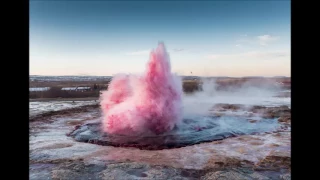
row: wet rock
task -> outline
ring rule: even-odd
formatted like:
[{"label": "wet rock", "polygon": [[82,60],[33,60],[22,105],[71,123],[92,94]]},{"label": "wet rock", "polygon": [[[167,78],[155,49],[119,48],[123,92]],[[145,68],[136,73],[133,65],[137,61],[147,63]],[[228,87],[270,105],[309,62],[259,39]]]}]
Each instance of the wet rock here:
[{"label": "wet rock", "polygon": [[284,92],[280,93],[277,95],[273,97],[275,97],[286,98],[291,97],[291,92]]},{"label": "wet rock", "polygon": [[270,107],[266,108],[266,109],[264,113],[264,117],[271,117],[269,118],[278,117],[291,117],[291,109],[287,106],[282,106],[278,107]]},{"label": "wet rock", "polygon": [[55,180],[61,180],[74,179],[78,177],[81,177],[81,174],[70,170],[53,170],[52,173],[52,179]]},{"label": "wet rock", "polygon": [[268,170],[287,169],[291,169],[291,157],[290,152],[277,150],[279,151],[273,151],[256,165],[258,166],[254,168],[257,170]]},{"label": "wet rock", "polygon": [[253,106],[248,110],[254,113],[258,113],[263,111],[267,108],[263,106],[259,106],[255,105],[256,106]]},{"label": "wet rock", "polygon": [[102,173],[101,178],[106,180],[110,180],[115,179],[113,180],[122,179],[163,179],[190,180],[194,179],[194,180],[198,179],[203,175],[203,171],[176,169],[171,167],[161,166],[153,166],[145,164],[137,163],[118,163],[120,164],[116,164],[108,165],[107,169],[105,169]]},{"label": "wet rock", "polygon": [[75,161],[77,162],[63,163],[52,171],[51,176],[53,180],[84,180],[93,179],[91,180],[101,179],[100,175],[101,173],[106,167],[101,165],[91,164],[87,165],[80,161]]},{"label": "wet rock", "polygon": [[29,179],[34,180],[42,180],[51,179],[51,171],[54,166],[55,166],[54,164],[42,163],[34,163],[29,166]]},{"label": "wet rock", "polygon": [[251,123],[256,123],[257,121],[258,120],[249,119],[247,120]]},{"label": "wet rock", "polygon": [[268,146],[270,147],[279,147],[281,145],[273,143]]},{"label": "wet rock", "polygon": [[219,171],[207,173],[205,176],[201,177],[201,180],[241,180],[245,180],[243,179],[250,180],[271,180],[270,178],[257,172],[251,171],[248,169],[241,169],[237,168],[239,169],[230,169]]},{"label": "wet rock", "polygon": [[283,180],[291,180],[291,174],[283,174],[285,175],[280,175],[280,179]]},{"label": "wet rock", "polygon": [[227,110],[231,110],[233,111],[238,110],[243,108],[245,106],[238,104],[217,104],[211,109],[214,110],[225,110],[223,111]]},{"label": "wet rock", "polygon": [[250,144],[256,146],[263,145],[264,143],[260,141],[253,141],[251,142],[250,143]]},{"label": "wet rock", "polygon": [[215,157],[208,160],[206,165],[206,169],[213,169],[211,168],[217,169],[224,168],[229,167],[227,168],[234,167],[251,167],[255,164],[254,163],[246,160],[242,160],[237,158],[226,157],[222,158],[222,157],[219,158]]},{"label": "wet rock", "polygon": [[82,124],[81,120],[69,120],[71,121],[67,121],[66,124],[69,125],[80,126]]},{"label": "wet rock", "polygon": [[291,122],[291,117],[289,116],[283,116],[279,118],[278,121],[283,123],[287,123]]}]

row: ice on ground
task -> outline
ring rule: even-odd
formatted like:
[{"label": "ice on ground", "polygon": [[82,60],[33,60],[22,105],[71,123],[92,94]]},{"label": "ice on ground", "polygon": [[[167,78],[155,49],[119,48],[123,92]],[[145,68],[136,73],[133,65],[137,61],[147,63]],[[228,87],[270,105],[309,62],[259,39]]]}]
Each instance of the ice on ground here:
[{"label": "ice on ground", "polygon": [[30,90],[28,91],[46,91],[50,89],[50,87],[33,87],[28,89]]},{"label": "ice on ground", "polygon": [[83,106],[88,105],[98,104],[100,102],[92,100],[94,101],[57,101],[39,102],[29,102],[29,117],[33,116],[47,112],[52,111],[57,111],[65,109]]}]

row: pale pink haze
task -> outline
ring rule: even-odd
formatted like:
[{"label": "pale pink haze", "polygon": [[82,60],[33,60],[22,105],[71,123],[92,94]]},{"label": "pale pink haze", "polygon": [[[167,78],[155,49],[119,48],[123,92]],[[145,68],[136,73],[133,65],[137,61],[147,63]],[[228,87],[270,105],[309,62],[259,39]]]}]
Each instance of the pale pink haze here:
[{"label": "pale pink haze", "polygon": [[181,123],[182,117],[182,81],[177,75],[171,73],[171,69],[169,56],[163,43],[159,43],[158,48],[150,52],[150,59],[147,65],[146,71],[141,75],[131,75],[119,74],[113,77],[113,79],[110,83],[107,91],[104,91],[101,95],[101,106],[103,114],[103,131],[104,131],[110,134],[121,134],[125,135],[136,134],[160,134],[172,130],[176,124]]}]

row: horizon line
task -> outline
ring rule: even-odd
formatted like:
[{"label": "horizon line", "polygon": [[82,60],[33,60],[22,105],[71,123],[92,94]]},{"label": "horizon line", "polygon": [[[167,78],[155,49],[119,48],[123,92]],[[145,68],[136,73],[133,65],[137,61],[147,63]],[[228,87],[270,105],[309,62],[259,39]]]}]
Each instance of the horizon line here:
[{"label": "horizon line", "polygon": [[[291,79],[291,76],[278,75],[270,76],[255,75],[249,76],[222,76],[224,75],[220,76],[208,76],[192,75],[179,75],[179,76],[196,77],[290,77]],[[30,75],[29,73],[29,77],[32,76],[42,76],[57,77],[57,76],[64,77],[82,77],[80,76],[84,77],[88,76],[97,77],[112,77],[116,75]],[[130,74],[129,72],[128,74]]]}]

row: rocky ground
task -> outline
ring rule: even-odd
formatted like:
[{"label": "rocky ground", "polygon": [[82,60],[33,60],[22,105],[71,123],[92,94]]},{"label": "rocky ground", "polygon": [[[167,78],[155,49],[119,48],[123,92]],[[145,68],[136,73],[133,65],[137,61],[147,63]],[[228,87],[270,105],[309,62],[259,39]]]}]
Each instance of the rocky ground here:
[{"label": "rocky ground", "polygon": [[30,179],[74,179],[78,180],[83,179],[177,179],[240,179],[291,179],[291,110],[286,106],[269,107],[261,106],[245,106],[238,104],[216,104],[212,109],[211,114],[217,116],[230,115],[247,116],[250,123],[255,123],[260,119],[254,119],[258,116],[269,118],[278,118],[281,127],[274,131],[252,135],[244,135],[217,141],[198,144],[179,148],[158,150],[142,150],[135,148],[128,148],[105,146],[75,141],[72,137],[66,136],[78,125],[100,121],[101,114],[98,105],[91,105],[53,112],[48,112],[30,118]]}]

